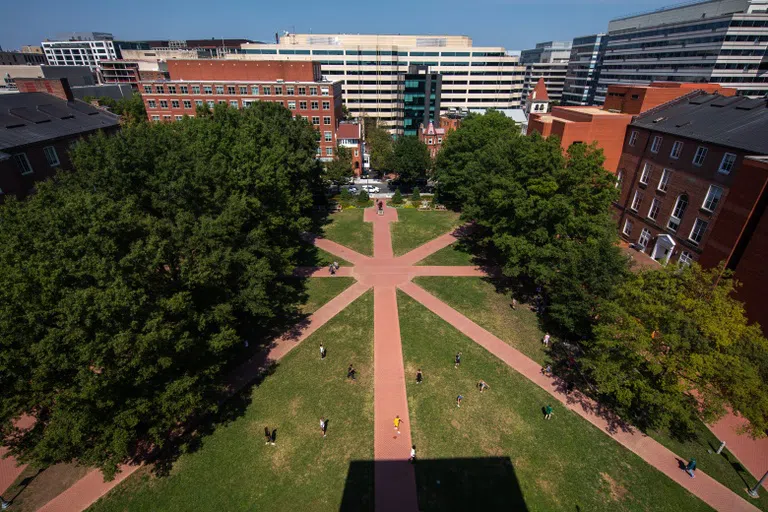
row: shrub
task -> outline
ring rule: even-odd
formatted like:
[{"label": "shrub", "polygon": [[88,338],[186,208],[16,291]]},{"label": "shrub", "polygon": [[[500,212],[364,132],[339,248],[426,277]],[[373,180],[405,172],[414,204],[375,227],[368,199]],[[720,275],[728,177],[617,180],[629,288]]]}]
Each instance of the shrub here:
[{"label": "shrub", "polygon": [[342,189],[342,190],[339,197],[339,201],[344,202],[348,202],[352,201],[354,197],[352,193],[347,189]]},{"label": "shrub", "polygon": [[418,187],[415,187],[412,192],[411,199],[413,202],[417,202],[421,200],[421,196],[420,191]]},{"label": "shrub", "polygon": [[403,198],[399,188],[398,188],[393,195],[391,202],[395,205],[401,205],[403,202]]},{"label": "shrub", "polygon": [[367,206],[370,200],[368,192],[364,190],[361,190],[358,195],[357,197],[357,201],[358,205],[363,206]]}]

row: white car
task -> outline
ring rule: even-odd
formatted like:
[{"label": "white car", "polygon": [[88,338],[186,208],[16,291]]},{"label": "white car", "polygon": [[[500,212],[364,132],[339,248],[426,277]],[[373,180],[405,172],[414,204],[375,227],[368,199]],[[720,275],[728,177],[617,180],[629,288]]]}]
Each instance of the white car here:
[{"label": "white car", "polygon": [[370,185],[362,185],[362,187],[361,188],[370,194],[371,193],[378,193],[380,192],[380,188],[376,186]]}]

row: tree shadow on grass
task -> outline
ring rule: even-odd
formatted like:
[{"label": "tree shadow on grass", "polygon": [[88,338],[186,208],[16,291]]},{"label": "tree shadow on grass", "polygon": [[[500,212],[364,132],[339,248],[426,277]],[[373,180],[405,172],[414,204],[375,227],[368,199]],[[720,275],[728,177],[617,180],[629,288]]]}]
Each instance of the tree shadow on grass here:
[{"label": "tree shadow on grass", "polygon": [[375,505],[375,491],[383,494],[380,498],[391,496],[407,496],[407,491],[402,487],[415,477],[417,490],[418,510],[425,512],[431,511],[504,510],[523,512],[528,510],[513,466],[509,457],[488,457],[484,458],[417,459],[413,464],[406,461],[352,461],[349,467],[340,511],[356,511],[373,510]]}]

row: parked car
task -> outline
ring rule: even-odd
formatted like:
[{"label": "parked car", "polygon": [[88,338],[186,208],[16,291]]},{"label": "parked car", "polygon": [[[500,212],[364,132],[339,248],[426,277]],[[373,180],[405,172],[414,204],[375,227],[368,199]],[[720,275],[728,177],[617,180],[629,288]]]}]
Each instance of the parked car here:
[{"label": "parked car", "polygon": [[347,189],[350,193],[354,194],[358,192],[358,188],[355,186],[351,186]]},{"label": "parked car", "polygon": [[376,186],[370,185],[362,185],[362,189],[369,193],[378,193],[380,192],[380,188]]}]

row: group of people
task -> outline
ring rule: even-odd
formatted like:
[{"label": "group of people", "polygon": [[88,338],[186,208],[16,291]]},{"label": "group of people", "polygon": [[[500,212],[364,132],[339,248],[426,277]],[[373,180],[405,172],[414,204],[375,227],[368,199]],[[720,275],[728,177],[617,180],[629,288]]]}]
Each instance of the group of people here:
[{"label": "group of people", "polygon": [[338,270],[340,266],[338,263],[338,262],[335,261],[330,264],[329,265],[329,272],[331,275],[335,275],[335,274]]}]

